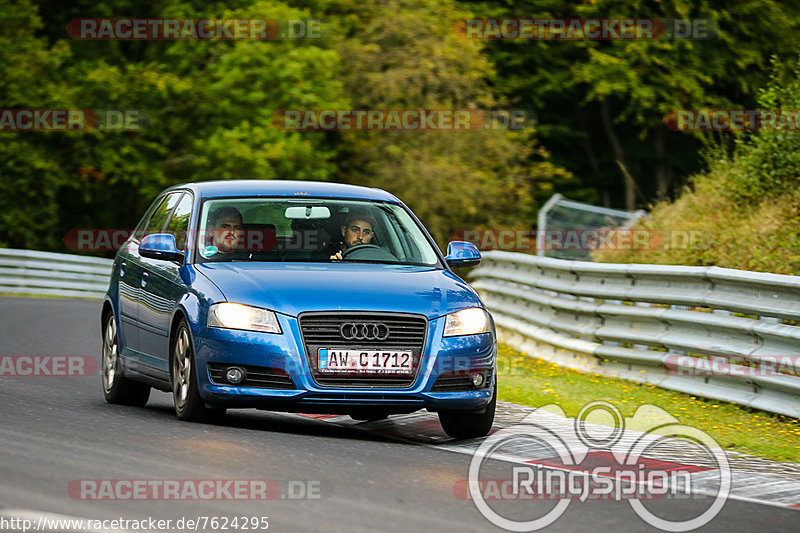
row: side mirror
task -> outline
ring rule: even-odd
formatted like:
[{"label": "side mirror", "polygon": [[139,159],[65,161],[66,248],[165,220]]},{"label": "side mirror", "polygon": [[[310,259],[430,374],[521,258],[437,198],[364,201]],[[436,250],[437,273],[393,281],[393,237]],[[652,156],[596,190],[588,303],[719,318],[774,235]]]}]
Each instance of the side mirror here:
[{"label": "side mirror", "polygon": [[446,261],[450,267],[471,267],[480,264],[481,256],[479,250],[473,243],[464,241],[453,241],[448,244]]},{"label": "side mirror", "polygon": [[184,258],[184,253],[177,248],[175,237],[170,234],[161,233],[157,234],[152,234],[144,237],[139,246],[139,254],[144,257],[152,259],[171,261],[182,261]]}]

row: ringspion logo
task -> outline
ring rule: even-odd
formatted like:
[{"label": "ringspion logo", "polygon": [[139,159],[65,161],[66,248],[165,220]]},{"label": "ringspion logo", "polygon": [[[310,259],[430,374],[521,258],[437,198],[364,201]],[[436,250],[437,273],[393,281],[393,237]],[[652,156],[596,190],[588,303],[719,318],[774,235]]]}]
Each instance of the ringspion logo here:
[{"label": "ringspion logo", "polygon": [[[690,531],[706,524],[720,512],[726,501],[731,487],[731,471],[725,451],[707,434],[695,428],[679,424],[675,418],[656,406],[641,405],[632,417],[624,417],[611,403],[598,401],[585,405],[574,420],[567,419],[559,406],[551,405],[537,409],[518,424],[498,431],[484,440],[472,456],[467,481],[456,482],[453,489],[456,497],[471,500],[482,515],[493,524],[509,531],[522,532],[537,531],[554,523],[566,510],[572,501],[626,501],[640,518],[653,527],[674,532]],[[690,498],[698,503],[690,514],[678,520],[667,520],[654,512],[645,504],[652,500]],[[680,444],[683,456],[691,455],[693,459],[677,462],[664,459],[664,451],[674,450],[676,444]],[[520,503],[512,515],[508,507],[490,506],[489,501],[506,501]],[[497,479],[498,463],[507,474],[507,478]],[[492,475],[483,475],[485,465],[490,461]],[[696,474],[702,474],[702,488],[696,487]],[[529,504],[553,500],[553,505]],[[625,432],[626,426],[635,427],[637,431]]]}]

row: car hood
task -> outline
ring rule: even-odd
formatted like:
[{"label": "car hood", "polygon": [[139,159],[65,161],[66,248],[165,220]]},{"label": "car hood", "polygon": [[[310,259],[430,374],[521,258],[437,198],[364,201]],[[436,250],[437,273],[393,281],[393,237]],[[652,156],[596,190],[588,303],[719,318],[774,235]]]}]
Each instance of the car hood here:
[{"label": "car hood", "polygon": [[218,286],[228,301],[265,308],[293,316],[310,311],[353,310],[388,311],[424,314],[430,319],[468,307],[483,306],[477,294],[470,286],[450,271],[428,267],[354,263],[350,264],[227,262],[196,264],[197,270]]}]

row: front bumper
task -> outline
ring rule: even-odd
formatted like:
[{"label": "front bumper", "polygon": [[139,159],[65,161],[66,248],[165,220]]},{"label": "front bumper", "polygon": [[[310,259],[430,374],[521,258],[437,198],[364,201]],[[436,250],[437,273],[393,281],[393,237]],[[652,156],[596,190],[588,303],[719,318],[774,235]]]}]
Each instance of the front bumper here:
[{"label": "front bumper", "polygon": [[[283,334],[277,334],[203,327],[194,334],[195,354],[200,394],[208,405],[218,407],[241,408],[259,408],[273,410],[327,413],[342,413],[363,408],[380,409],[389,412],[411,412],[424,408],[432,411],[443,410],[460,410],[481,411],[490,402],[495,384],[496,340],[494,333],[442,338],[445,317],[429,320],[425,345],[414,380],[408,387],[322,386],[314,380],[305,352],[297,319],[284,315],[277,315]],[[288,390],[214,383],[209,372],[209,364],[225,364],[273,368],[287,373],[296,388]],[[439,375],[468,374],[475,371],[482,371],[491,379],[480,389],[439,392],[432,391]]]}]

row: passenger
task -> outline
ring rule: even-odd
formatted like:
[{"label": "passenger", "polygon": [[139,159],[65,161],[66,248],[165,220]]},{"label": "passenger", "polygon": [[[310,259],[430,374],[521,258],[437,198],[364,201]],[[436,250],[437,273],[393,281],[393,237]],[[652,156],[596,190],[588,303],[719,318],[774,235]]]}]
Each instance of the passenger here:
[{"label": "passenger", "polygon": [[211,235],[212,244],[202,249],[201,254],[204,258],[220,260],[225,259],[243,258],[248,255],[244,249],[244,231],[241,213],[234,206],[223,206],[211,212],[208,221],[207,228]]}]

